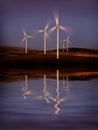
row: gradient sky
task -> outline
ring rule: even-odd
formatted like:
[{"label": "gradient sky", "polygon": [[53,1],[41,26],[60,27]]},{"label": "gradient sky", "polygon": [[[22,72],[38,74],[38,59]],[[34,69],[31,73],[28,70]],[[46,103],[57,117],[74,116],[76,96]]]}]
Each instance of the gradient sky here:
[{"label": "gradient sky", "polygon": [[[38,49],[43,49],[43,34],[39,34],[35,35],[33,30],[39,29],[43,29],[47,21],[50,19],[51,23],[50,27],[48,28],[54,27],[55,23],[53,16],[52,10],[58,9],[59,11],[60,24],[64,26],[72,27],[73,28],[73,32],[71,38],[70,37],[71,43],[72,41],[71,47],[94,48],[98,48],[98,29],[97,31],[98,23],[98,13],[97,15],[98,7],[98,1],[96,0],[1,0],[0,3],[0,18],[1,16],[0,23],[0,44],[3,45],[15,46],[20,47],[24,47],[24,44],[20,44],[23,37],[22,30],[22,29],[26,29],[27,33],[32,35],[33,33],[34,37],[33,39],[28,41],[28,46],[29,48]],[[50,36],[47,42],[47,47],[48,49],[52,49],[56,48],[56,32],[53,32]],[[62,47],[62,40],[66,37],[66,33],[60,31],[60,47]]]}]

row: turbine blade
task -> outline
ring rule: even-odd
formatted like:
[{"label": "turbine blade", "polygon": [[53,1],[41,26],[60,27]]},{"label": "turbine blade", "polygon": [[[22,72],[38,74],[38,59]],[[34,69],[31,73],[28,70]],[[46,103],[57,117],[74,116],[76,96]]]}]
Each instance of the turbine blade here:
[{"label": "turbine blade", "polygon": [[58,11],[56,8],[53,12],[53,15],[57,26],[59,24],[59,20]]},{"label": "turbine blade", "polygon": [[35,30],[34,33],[40,33],[44,32],[44,30]]},{"label": "turbine blade", "polygon": [[57,26],[59,23],[59,19],[57,15],[55,16],[54,17],[56,24]]},{"label": "turbine blade", "polygon": [[68,44],[72,44],[70,40],[65,39],[65,40],[62,41],[66,43],[67,41]]},{"label": "turbine blade", "polygon": [[59,24],[59,28],[64,31],[65,31],[65,27],[64,26],[60,26]]},{"label": "turbine blade", "polygon": [[26,38],[24,37],[22,40],[22,42],[24,42]]},{"label": "turbine blade", "polygon": [[32,36],[30,35],[28,35],[27,38],[32,38]]},{"label": "turbine blade", "polygon": [[47,22],[44,30],[47,30],[49,27],[50,24],[51,23]]},{"label": "turbine blade", "polygon": [[71,35],[72,31],[72,28],[68,27],[64,27],[65,32],[69,35]]},{"label": "turbine blade", "polygon": [[49,30],[49,33],[52,33],[56,28],[56,26],[55,26]]},{"label": "turbine blade", "polygon": [[22,30],[22,31],[25,37],[26,36],[27,36],[25,29]]},{"label": "turbine blade", "polygon": [[64,40],[62,41],[65,42],[68,40],[66,39]]},{"label": "turbine blade", "polygon": [[38,30],[38,33],[40,33],[44,32],[44,30]]}]

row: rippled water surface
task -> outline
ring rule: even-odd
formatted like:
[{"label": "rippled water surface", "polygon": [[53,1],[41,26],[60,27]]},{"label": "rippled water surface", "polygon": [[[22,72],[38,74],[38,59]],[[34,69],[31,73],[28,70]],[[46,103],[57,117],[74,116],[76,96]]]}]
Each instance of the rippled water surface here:
[{"label": "rippled water surface", "polygon": [[97,130],[98,128],[98,79],[83,80],[79,79],[80,80],[73,80],[68,78],[70,77],[67,76],[63,78],[64,79],[59,78],[59,70],[55,73],[56,77],[57,78],[47,78],[47,75],[44,74],[43,77],[30,79],[28,75],[22,75],[24,78],[20,80],[6,81],[1,81],[0,84],[0,130],[53,130],[55,129],[60,130],[92,130]]}]

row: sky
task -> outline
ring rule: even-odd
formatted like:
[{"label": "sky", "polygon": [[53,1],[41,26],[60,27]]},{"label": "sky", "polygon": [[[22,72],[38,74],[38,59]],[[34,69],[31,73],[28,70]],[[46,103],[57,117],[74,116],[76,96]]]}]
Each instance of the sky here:
[{"label": "sky", "polygon": [[[21,42],[21,41],[23,37],[22,30],[25,29],[27,33],[27,34],[31,35],[32,33],[33,37],[33,38],[28,40],[28,47],[34,49],[39,49],[43,50],[43,35],[44,34],[40,33],[35,34],[36,30],[43,29],[48,21],[50,21],[50,24],[49,29],[51,29],[54,25],[55,27],[55,21],[53,16],[53,12],[54,10],[58,10],[60,25],[66,26],[72,28],[72,34],[70,38],[71,43],[70,47],[74,47],[89,48],[98,49],[98,29],[97,31],[98,23],[98,13],[97,15],[98,9],[98,1],[96,0],[0,0],[0,29],[0,45],[15,46],[20,47],[24,47],[24,43]],[[47,50],[48,50],[56,48],[56,31],[54,31],[49,37],[47,40]],[[61,31],[60,32],[60,48],[62,48],[63,42],[63,41],[66,37],[67,36],[65,32]]]}]

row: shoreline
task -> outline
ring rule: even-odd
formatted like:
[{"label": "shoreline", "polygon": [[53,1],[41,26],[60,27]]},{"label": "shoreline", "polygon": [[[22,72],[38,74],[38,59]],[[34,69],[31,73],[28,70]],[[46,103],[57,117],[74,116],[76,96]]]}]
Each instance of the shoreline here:
[{"label": "shoreline", "polygon": [[61,80],[65,79],[65,81],[68,76],[69,80],[85,80],[98,79],[98,68],[92,68],[84,67],[86,68],[81,67],[77,68],[78,67],[69,68],[71,67],[62,68],[62,67],[60,68],[56,67],[58,68],[48,67],[25,67],[27,68],[23,67],[3,67],[1,68],[0,69],[0,82],[4,81],[7,82],[11,82],[23,80],[25,79],[25,75],[29,76],[28,77],[28,80],[39,79],[44,77],[45,74],[48,79],[50,78],[51,80],[51,78],[55,80],[56,78],[56,74],[58,69],[59,71],[59,79]]}]

